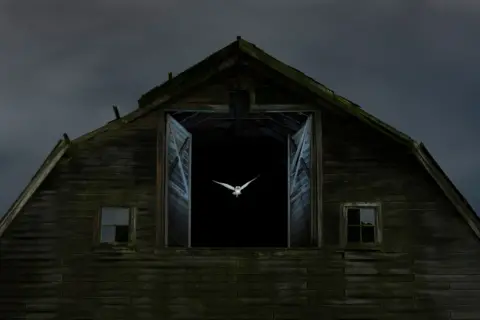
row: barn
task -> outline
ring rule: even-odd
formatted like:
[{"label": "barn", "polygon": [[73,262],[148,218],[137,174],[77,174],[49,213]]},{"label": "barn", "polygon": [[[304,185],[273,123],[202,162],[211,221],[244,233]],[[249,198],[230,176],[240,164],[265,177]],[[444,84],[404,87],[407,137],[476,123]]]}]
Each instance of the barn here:
[{"label": "barn", "polygon": [[[281,62],[239,36],[237,40],[174,77],[170,72],[165,82],[142,95],[134,112],[122,116],[114,106],[114,119],[98,129],[72,140],[65,134],[0,222],[0,319],[338,319],[480,319],[480,221],[476,213],[434,160],[427,148],[301,72]],[[237,197],[217,181],[235,187],[250,182]]]}]

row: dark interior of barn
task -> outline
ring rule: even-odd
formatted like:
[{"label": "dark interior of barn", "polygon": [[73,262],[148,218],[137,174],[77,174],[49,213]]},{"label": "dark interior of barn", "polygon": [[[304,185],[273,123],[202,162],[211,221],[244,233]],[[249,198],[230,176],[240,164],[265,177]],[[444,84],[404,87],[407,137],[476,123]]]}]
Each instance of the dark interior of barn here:
[{"label": "dark interior of barn", "polygon": [[[288,134],[294,131],[279,127],[275,131],[271,121],[264,119],[248,119],[236,120],[226,117],[181,113],[174,116],[192,135],[191,236],[192,247],[283,247],[287,246],[288,210],[288,191],[287,144]],[[230,190],[212,181],[214,180],[236,186],[240,186],[258,176],[258,178],[245,188],[239,197],[235,197]]]},{"label": "dark interior of barn", "polygon": [[[201,113],[180,112],[172,116],[192,134],[191,221],[191,246],[196,247],[286,247],[288,239],[288,166],[287,147],[288,135],[297,131],[306,119],[306,115],[297,115],[296,119],[292,117],[284,117],[280,114],[250,116],[246,119],[237,119],[228,115]],[[245,188],[240,196],[235,197],[230,190],[214,182],[214,180],[234,186],[241,186],[257,176],[259,177]]]},{"label": "dark interior of barn", "polygon": [[[238,136],[213,131],[209,134],[196,134],[193,140],[192,183],[192,246],[213,247],[285,246],[287,231],[287,183],[286,152],[285,146],[271,138],[259,136],[255,137]],[[240,186],[259,175],[256,180],[243,190],[239,197],[235,197],[230,190],[212,181],[212,179],[235,186]]]}]

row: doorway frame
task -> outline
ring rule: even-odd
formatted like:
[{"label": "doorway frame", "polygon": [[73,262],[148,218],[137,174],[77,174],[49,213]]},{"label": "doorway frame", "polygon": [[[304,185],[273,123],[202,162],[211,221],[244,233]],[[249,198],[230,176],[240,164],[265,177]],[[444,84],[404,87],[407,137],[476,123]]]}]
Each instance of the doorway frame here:
[{"label": "doorway frame", "polygon": [[[323,243],[323,234],[322,230],[323,220],[323,159],[322,116],[319,108],[311,105],[291,104],[262,105],[252,104],[249,113],[287,113],[310,112],[313,118],[312,129],[312,166],[311,199],[311,222],[310,243],[311,247],[322,247]],[[182,105],[168,106],[159,110],[157,120],[156,167],[155,240],[155,247],[159,249],[168,247],[167,194],[167,182],[165,178],[167,170],[166,155],[166,121],[168,113],[177,112],[223,113],[228,114],[230,109],[228,104],[207,104],[203,105]],[[191,225],[189,225],[189,238],[191,235]],[[187,248],[191,248],[190,242]]]}]

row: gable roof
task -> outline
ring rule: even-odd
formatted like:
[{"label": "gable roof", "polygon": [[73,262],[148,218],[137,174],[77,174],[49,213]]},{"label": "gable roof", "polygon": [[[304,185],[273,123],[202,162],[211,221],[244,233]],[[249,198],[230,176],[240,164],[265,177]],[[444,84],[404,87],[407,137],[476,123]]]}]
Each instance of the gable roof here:
[{"label": "gable roof", "polygon": [[473,231],[478,238],[480,238],[480,219],[468,202],[443,171],[423,144],[415,141],[408,136],[363,110],[361,107],[343,97],[299,71],[281,62],[249,42],[237,37],[237,40],[171,79],[145,93],[138,101],[138,109],[128,114],[76,139],[71,142],[67,139],[60,140],[25,189],[0,221],[0,238],[4,232],[65,153],[71,144],[77,144],[90,139],[102,132],[120,129],[129,123],[167,105],[172,101],[196,86],[205,82],[221,72],[234,66],[240,61],[240,57],[246,57],[280,74],[311,94],[319,104],[327,104],[354,117],[371,127],[387,135],[394,140],[408,147],[422,166],[438,185]]}]

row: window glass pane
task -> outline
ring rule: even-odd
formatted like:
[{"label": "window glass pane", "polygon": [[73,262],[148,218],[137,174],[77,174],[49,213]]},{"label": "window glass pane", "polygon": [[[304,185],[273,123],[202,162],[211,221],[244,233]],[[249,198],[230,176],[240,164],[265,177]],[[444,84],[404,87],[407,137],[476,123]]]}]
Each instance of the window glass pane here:
[{"label": "window glass pane", "polygon": [[115,207],[104,207],[106,208],[102,208],[102,210],[101,221],[102,225],[124,225],[128,226],[129,224],[129,208]]},{"label": "window glass pane", "polygon": [[375,241],[375,227],[371,226],[363,226],[362,229],[362,243],[374,243]]},{"label": "window glass pane", "polygon": [[347,217],[348,221],[348,225],[360,225],[360,210],[357,208],[349,208],[347,212],[348,216]]},{"label": "window glass pane", "polygon": [[119,242],[124,243],[128,242],[129,238],[129,227],[127,226],[116,226],[115,241],[115,242]]},{"label": "window glass pane", "polygon": [[347,232],[347,241],[350,243],[359,243],[360,241],[360,227],[353,227],[349,226]]},{"label": "window glass pane", "polygon": [[105,243],[111,243],[115,241],[115,226],[102,226],[101,229],[100,242]]},{"label": "window glass pane", "polygon": [[376,211],[375,208],[364,208],[360,209],[360,217],[362,225],[375,225],[375,215]]}]

